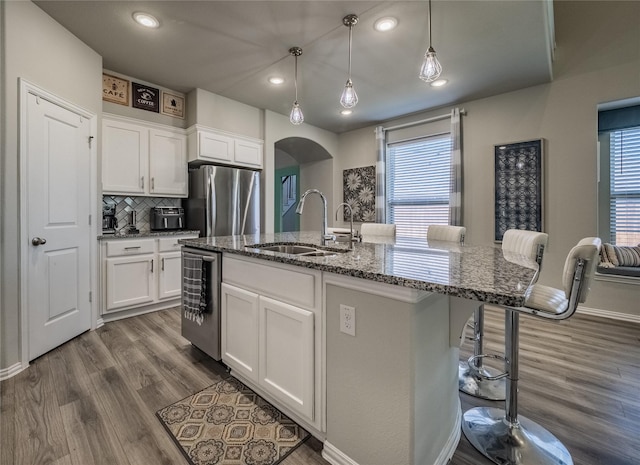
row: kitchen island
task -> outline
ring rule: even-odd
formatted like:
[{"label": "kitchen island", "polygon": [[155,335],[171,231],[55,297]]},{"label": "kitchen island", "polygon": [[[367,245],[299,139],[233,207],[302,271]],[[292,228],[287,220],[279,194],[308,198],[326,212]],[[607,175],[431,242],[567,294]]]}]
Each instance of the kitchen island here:
[{"label": "kitchen island", "polygon": [[[460,404],[458,396],[457,377],[460,338],[465,322],[480,302],[520,306],[538,266],[522,257],[505,258],[499,246],[477,246],[439,243],[413,238],[370,238],[371,242],[356,243],[351,251],[345,242],[321,246],[319,232],[303,232],[189,239],[179,241],[185,246],[223,253],[222,314],[223,361],[231,368],[232,373],[324,441],[323,457],[335,465],[445,465],[455,450],[460,436]],[[288,254],[264,249],[273,245],[294,243],[336,253],[322,256]],[[355,317],[345,325],[343,310],[355,309]]]}]

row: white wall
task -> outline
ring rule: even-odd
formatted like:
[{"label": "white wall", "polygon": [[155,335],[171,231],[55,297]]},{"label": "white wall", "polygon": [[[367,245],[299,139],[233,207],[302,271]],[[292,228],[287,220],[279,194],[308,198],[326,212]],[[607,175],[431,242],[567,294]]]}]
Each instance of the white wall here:
[{"label": "white wall", "polygon": [[[275,170],[274,164],[275,156],[275,143],[283,139],[294,137],[306,138],[315,142],[324,148],[333,158],[316,163],[301,165],[301,191],[311,188],[317,188],[324,192],[327,198],[330,219],[333,203],[333,180],[331,174],[333,168],[330,168],[338,152],[338,138],[335,134],[304,123],[298,127],[291,124],[288,117],[266,110],[264,114],[265,127],[264,164],[262,179],[265,193],[263,209],[265,221],[264,231],[273,233],[274,223],[274,187],[273,182]],[[319,230],[321,214],[321,202],[310,198],[301,217],[301,230]],[[312,172],[311,166],[317,167],[317,172]]]},{"label": "white wall", "polygon": [[263,111],[259,109],[201,89],[195,89],[187,94],[187,126],[197,124],[257,139],[264,139],[264,132]]},{"label": "white wall", "polygon": [[2,28],[4,36],[2,54],[4,61],[3,75],[5,84],[2,102],[2,178],[1,195],[2,224],[0,245],[2,286],[1,299],[0,369],[6,369],[19,362],[19,271],[19,241],[21,237],[19,229],[19,117],[19,77],[26,80],[97,115],[102,114],[101,90],[102,58],[32,3],[27,1],[2,1],[0,6],[3,10]]},{"label": "white wall", "polygon": [[[581,237],[597,235],[597,107],[598,103],[640,96],[640,2],[562,2],[555,4],[557,50],[553,82],[484,99],[459,103],[468,111],[462,122],[463,129],[464,173],[463,223],[467,228],[467,240],[472,243],[489,243],[493,241],[494,186],[493,181],[494,145],[503,143],[542,138],[546,140],[545,171],[545,230],[550,236],[540,281],[545,284],[559,285],[566,254]],[[637,298],[640,293],[640,285],[618,284],[595,281],[586,307],[640,315]],[[342,175],[337,169],[374,164],[376,159],[373,127],[339,135],[339,163],[334,174],[335,181]],[[451,108],[446,108],[413,116],[416,120],[443,113]],[[341,186],[335,185],[336,196]],[[397,124],[398,120],[384,124]]]}]

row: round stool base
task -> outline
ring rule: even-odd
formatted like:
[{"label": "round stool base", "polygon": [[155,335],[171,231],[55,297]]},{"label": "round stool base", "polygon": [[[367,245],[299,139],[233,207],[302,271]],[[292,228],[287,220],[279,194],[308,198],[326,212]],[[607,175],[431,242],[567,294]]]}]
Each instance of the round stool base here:
[{"label": "round stool base", "polygon": [[477,407],[469,410],[463,414],[462,429],[465,436],[473,446],[485,456],[497,464],[506,465],[573,465],[571,456],[563,444],[550,432],[536,423],[522,416],[518,417],[518,424],[509,426],[505,420],[505,410],[487,407]]},{"label": "round stool base", "polygon": [[[506,397],[506,384],[505,379],[491,380],[484,379],[471,372],[467,362],[459,362],[459,390],[467,394],[477,397],[489,400],[503,401]],[[488,367],[484,367],[480,370],[483,375],[490,376],[495,376],[499,374],[497,370]]]}]

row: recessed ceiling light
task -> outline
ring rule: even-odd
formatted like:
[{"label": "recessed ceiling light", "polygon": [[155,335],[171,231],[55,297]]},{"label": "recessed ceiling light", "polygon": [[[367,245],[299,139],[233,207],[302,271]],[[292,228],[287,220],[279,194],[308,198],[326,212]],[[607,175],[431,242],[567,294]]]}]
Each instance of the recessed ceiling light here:
[{"label": "recessed ceiling light", "polygon": [[135,21],[139,24],[145,27],[151,28],[155,28],[159,27],[160,23],[155,17],[147,13],[141,12],[135,12],[132,16]]},{"label": "recessed ceiling light", "polygon": [[380,32],[385,32],[393,29],[397,26],[398,22],[396,18],[392,17],[384,17],[375,21],[374,25],[374,29]]},{"label": "recessed ceiling light", "polygon": [[273,76],[268,78],[268,82],[274,85],[279,85],[284,83],[284,79],[281,77],[277,76]]},{"label": "recessed ceiling light", "polygon": [[351,115],[353,111],[349,109],[344,109],[340,111],[341,115],[346,116]]},{"label": "recessed ceiling light", "polygon": [[444,79],[440,79],[435,81],[430,84],[433,87],[439,87],[443,86],[448,83],[448,80]]}]

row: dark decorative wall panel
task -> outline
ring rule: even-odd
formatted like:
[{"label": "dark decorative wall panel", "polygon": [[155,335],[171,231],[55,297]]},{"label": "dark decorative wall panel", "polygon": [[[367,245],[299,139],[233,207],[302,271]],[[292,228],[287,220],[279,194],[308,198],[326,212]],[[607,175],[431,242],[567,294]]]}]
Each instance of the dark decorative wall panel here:
[{"label": "dark decorative wall panel", "polygon": [[[376,179],[375,166],[369,166],[343,170],[343,182],[344,188],[343,201],[351,206],[353,210],[353,220],[357,222],[376,222],[375,213]],[[349,221],[349,214],[348,209],[344,208],[344,221]]]},{"label": "dark decorative wall panel", "polygon": [[495,145],[495,241],[501,241],[504,233],[508,229],[522,229],[542,232],[543,228],[543,139],[500,145]]}]

